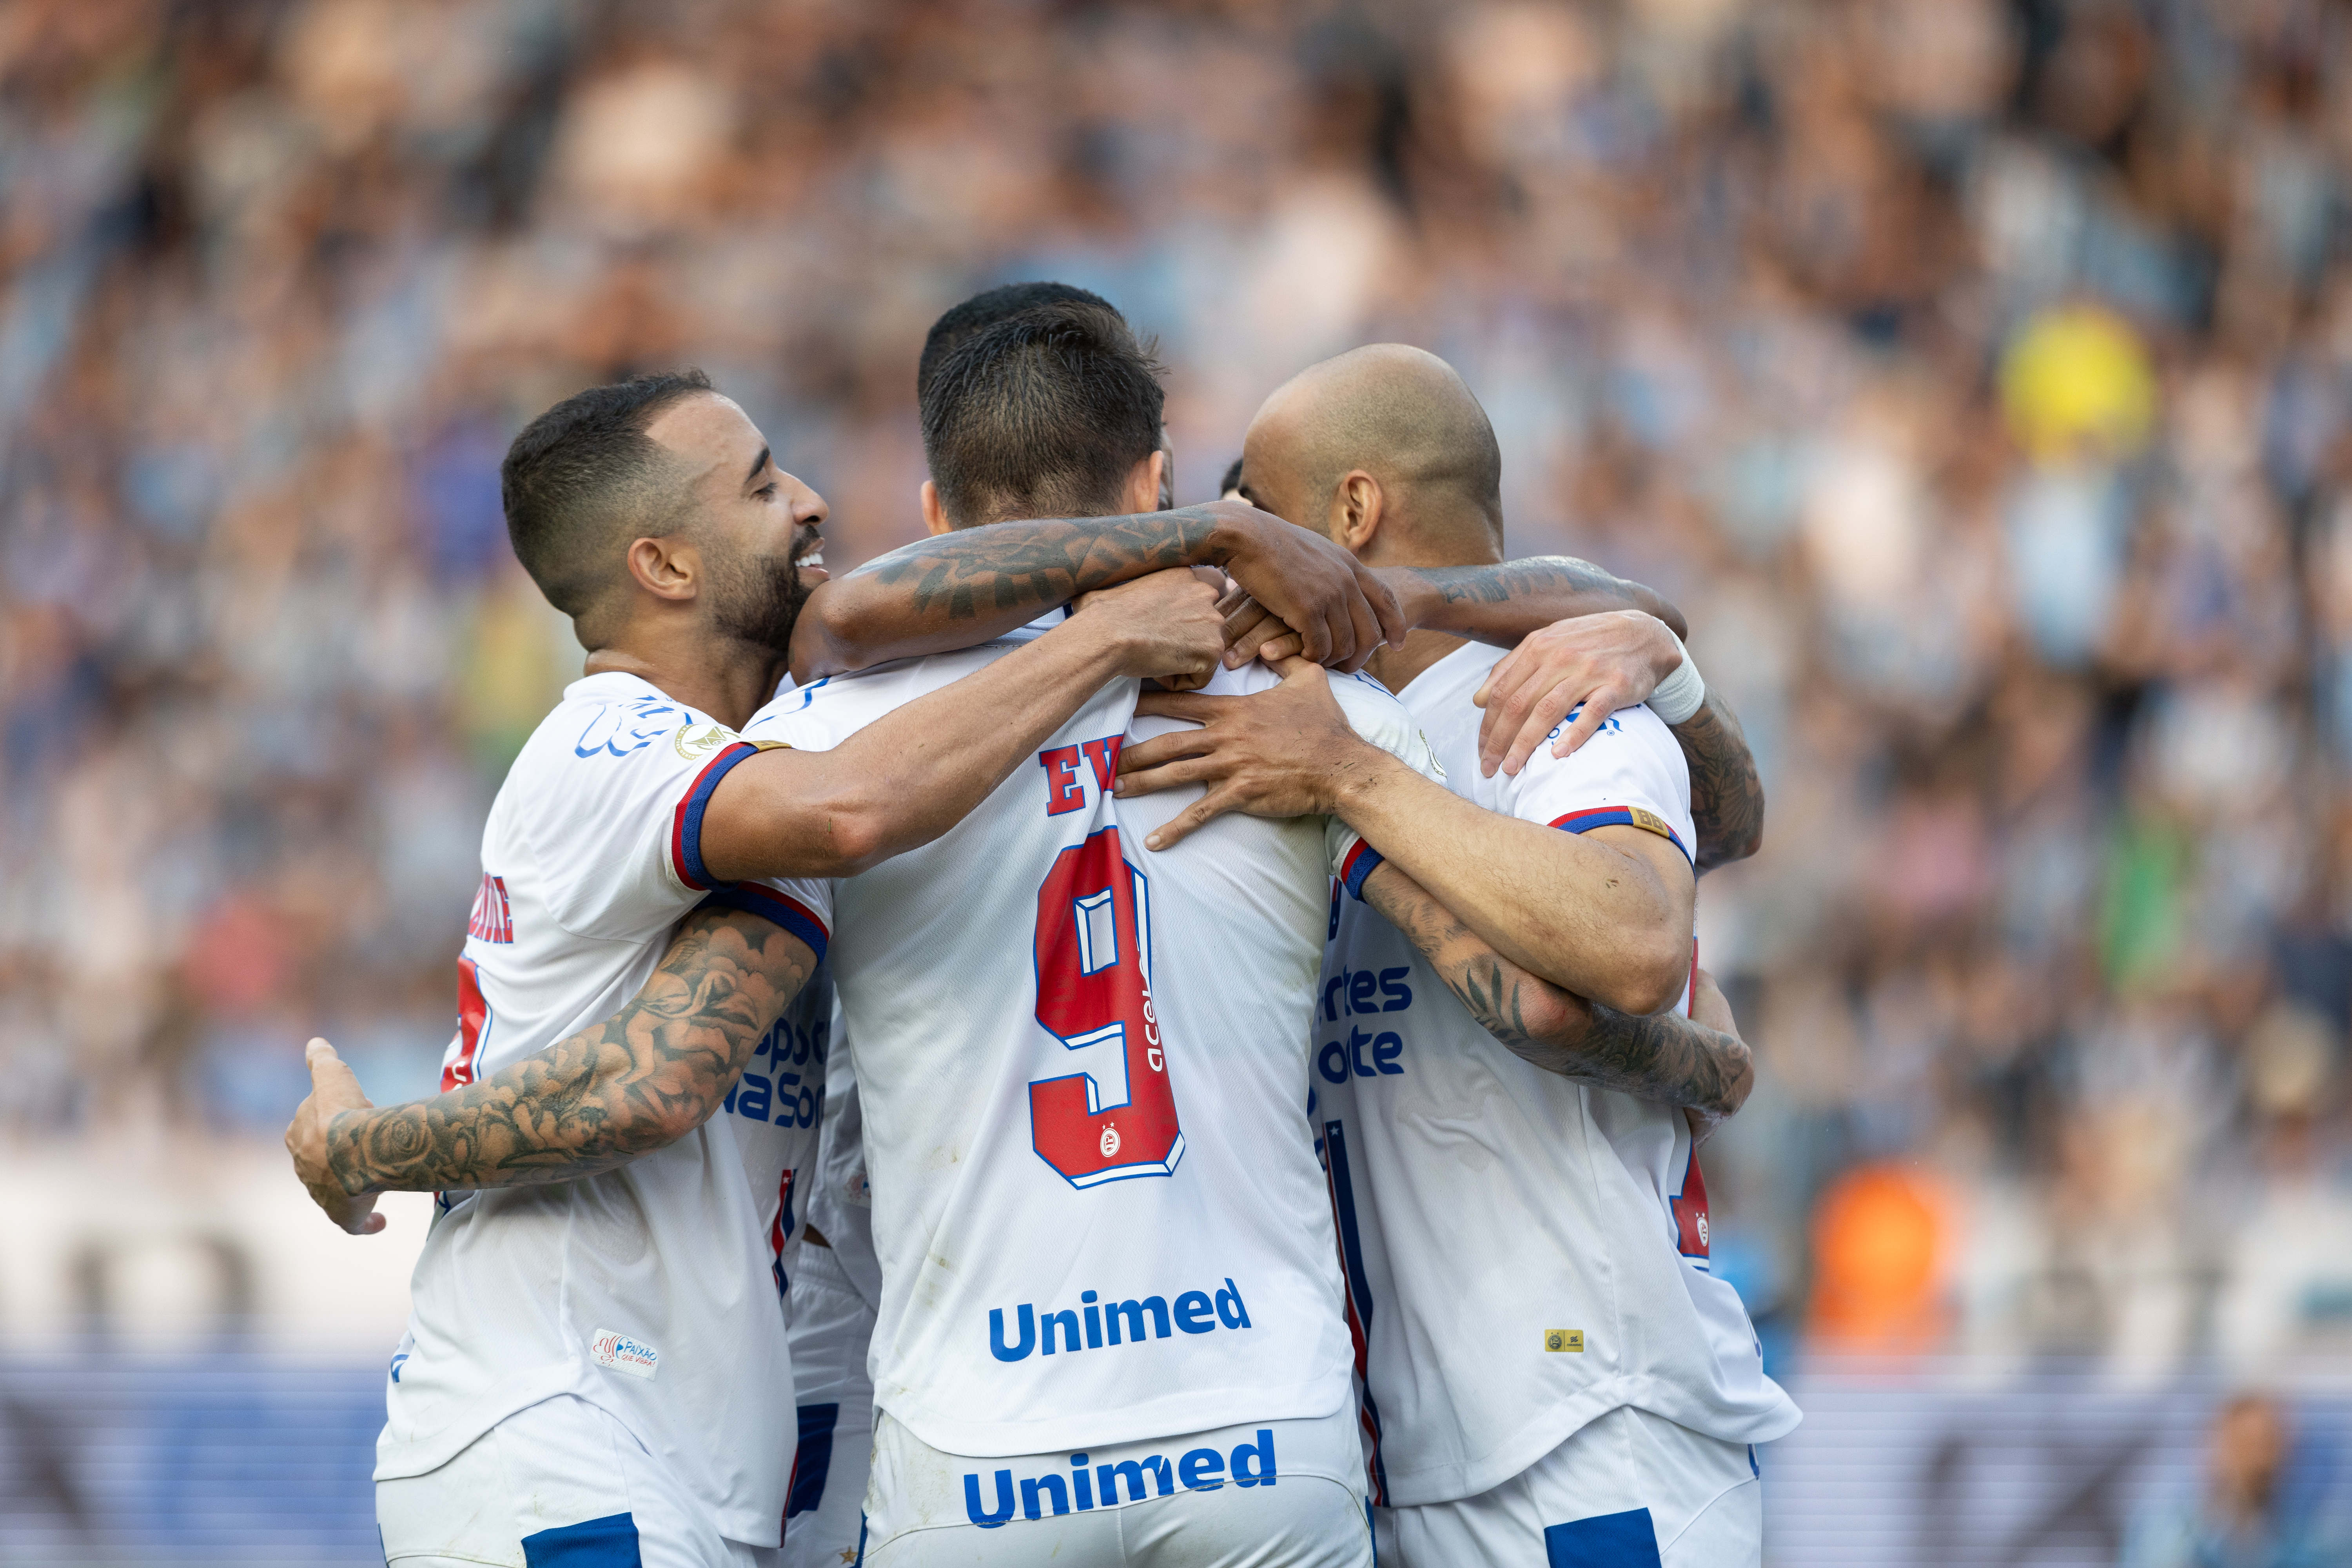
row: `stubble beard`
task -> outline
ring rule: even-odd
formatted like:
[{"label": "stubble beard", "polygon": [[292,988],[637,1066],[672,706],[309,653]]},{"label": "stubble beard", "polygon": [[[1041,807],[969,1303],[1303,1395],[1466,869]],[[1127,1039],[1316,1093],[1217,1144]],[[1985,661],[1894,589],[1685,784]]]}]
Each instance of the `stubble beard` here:
[{"label": "stubble beard", "polygon": [[794,625],[812,590],[802,582],[794,558],[799,542],[796,535],[793,549],[782,555],[732,563],[722,579],[714,626],[725,637],[761,647],[781,658],[788,654]]}]

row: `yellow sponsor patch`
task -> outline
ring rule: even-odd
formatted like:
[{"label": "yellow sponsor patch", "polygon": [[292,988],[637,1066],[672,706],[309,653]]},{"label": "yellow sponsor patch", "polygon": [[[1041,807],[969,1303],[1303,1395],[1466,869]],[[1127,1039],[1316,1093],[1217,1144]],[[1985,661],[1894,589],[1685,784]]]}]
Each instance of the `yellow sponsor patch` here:
[{"label": "yellow sponsor patch", "polygon": [[1672,840],[1675,837],[1671,827],[1662,817],[1642,807],[1628,805],[1626,809],[1632,820],[1632,825]]},{"label": "yellow sponsor patch", "polygon": [[1544,1332],[1544,1348],[1547,1352],[1581,1352],[1586,1349],[1584,1331],[1550,1330]]}]

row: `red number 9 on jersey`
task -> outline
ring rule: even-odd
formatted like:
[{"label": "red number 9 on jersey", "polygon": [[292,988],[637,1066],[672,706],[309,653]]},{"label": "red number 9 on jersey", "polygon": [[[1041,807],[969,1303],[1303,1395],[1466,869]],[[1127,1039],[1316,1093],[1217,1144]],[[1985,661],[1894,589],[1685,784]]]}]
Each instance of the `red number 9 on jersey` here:
[{"label": "red number 9 on jersey", "polygon": [[1123,858],[1118,827],[1108,827],[1061,851],[1039,890],[1035,943],[1038,1022],[1073,1051],[1094,1051],[1076,1073],[1030,1083],[1034,1148],[1046,1163],[1078,1188],[1133,1177],[1171,1174],[1184,1145],[1149,981],[1149,880]]}]

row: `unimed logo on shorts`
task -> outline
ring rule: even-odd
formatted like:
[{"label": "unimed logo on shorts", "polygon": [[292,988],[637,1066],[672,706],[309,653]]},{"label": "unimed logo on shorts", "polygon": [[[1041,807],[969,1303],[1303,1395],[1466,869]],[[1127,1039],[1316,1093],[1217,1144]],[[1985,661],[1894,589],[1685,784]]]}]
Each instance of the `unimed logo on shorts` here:
[{"label": "unimed logo on shorts", "polygon": [[596,1365],[641,1379],[651,1380],[656,1376],[659,1352],[650,1345],[612,1330],[598,1330],[591,1340],[591,1359]]},{"label": "unimed logo on shorts", "polygon": [[1230,1481],[1242,1489],[1275,1485],[1278,1478],[1273,1429],[1257,1428],[1253,1440],[1234,1446],[1229,1453],[1206,1446],[1181,1453],[1172,1463],[1163,1454],[1092,1466],[1087,1452],[1069,1455],[1070,1470],[1016,1480],[1010,1468],[993,1471],[993,1507],[983,1507],[982,1476],[969,1471],[961,1477],[969,1521],[983,1529],[998,1528],[1014,1518],[1017,1493],[1020,1516],[1030,1521],[1104,1508],[1173,1495],[1181,1485],[1185,1490],[1216,1490]]}]

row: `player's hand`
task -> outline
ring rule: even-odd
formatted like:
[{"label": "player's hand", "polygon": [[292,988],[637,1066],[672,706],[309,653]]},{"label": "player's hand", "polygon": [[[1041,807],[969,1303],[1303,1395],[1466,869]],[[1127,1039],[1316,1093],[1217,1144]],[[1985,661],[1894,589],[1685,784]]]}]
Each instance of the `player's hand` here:
[{"label": "player's hand", "polygon": [[1718,1111],[1685,1107],[1685,1113],[1692,1131],[1694,1149],[1704,1142],[1744,1103],[1754,1085],[1753,1063],[1728,1004],[1712,974],[1703,968],[1695,968],[1690,1017],[1694,1023],[1731,1037],[1739,1043],[1738,1070],[1727,1097],[1727,1109]]},{"label": "player's hand", "polygon": [[1303,656],[1318,664],[1358,671],[1381,646],[1402,646],[1409,626],[1391,589],[1372,571],[1329,540],[1238,500],[1210,503],[1208,510],[1217,518],[1216,546],[1226,572],[1267,614],[1298,633]]},{"label": "player's hand", "polygon": [[1145,838],[1148,848],[1163,851],[1229,810],[1276,819],[1333,812],[1340,789],[1368,763],[1388,755],[1358,737],[1333,697],[1324,669],[1301,658],[1281,665],[1282,686],[1244,698],[1144,692],[1137,716],[1157,715],[1197,721],[1202,729],[1174,732],[1122,748],[1117,795],[1126,798],[1196,782],[1209,786],[1205,796]]},{"label": "player's hand", "polygon": [[1084,595],[1076,602],[1068,625],[1106,637],[1118,675],[1160,679],[1181,689],[1202,683],[1216,671],[1223,649],[1223,617],[1217,610],[1223,576],[1211,569],[1181,567],[1157,572]]},{"label": "player's hand", "polygon": [[1218,605],[1223,616],[1226,643],[1225,668],[1236,669],[1256,658],[1272,665],[1288,658],[1302,657],[1306,639],[1235,584]]},{"label": "player's hand", "polygon": [[377,1194],[350,1195],[331,1171],[328,1157],[328,1131],[332,1120],[342,1111],[373,1108],[353,1074],[325,1038],[312,1038],[307,1046],[306,1058],[312,1081],[311,1094],[300,1102],[284,1138],[298,1174],[315,1201],[340,1227],[354,1235],[373,1235],[385,1229],[385,1217],[373,1212]]},{"label": "player's hand", "polygon": [[1492,777],[1498,766],[1514,777],[1549,734],[1572,710],[1582,710],[1551,746],[1556,758],[1571,754],[1617,710],[1644,701],[1680,662],[1684,652],[1664,623],[1644,612],[1629,610],[1601,613],[1559,621],[1530,635],[1496,664],[1472,700],[1486,710],[1480,731],[1480,763],[1484,775]]}]

